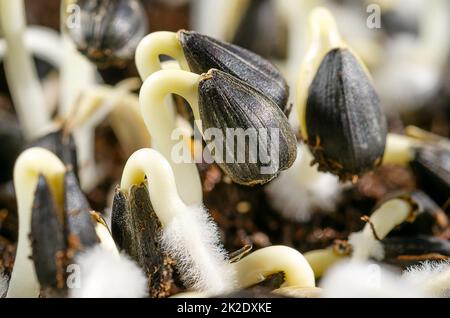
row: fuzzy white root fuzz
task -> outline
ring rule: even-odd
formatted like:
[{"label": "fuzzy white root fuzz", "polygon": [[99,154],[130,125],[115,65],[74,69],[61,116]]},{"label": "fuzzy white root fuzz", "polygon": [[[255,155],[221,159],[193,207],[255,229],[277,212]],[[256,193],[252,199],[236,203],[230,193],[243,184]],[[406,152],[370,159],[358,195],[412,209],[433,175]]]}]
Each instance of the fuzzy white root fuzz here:
[{"label": "fuzzy white root fuzz", "polygon": [[206,292],[210,295],[220,294],[231,290],[236,286],[233,270],[229,263],[225,252],[219,240],[218,228],[202,206],[187,206],[183,211],[179,211],[178,215],[165,227],[162,237],[162,245],[165,250],[176,259],[178,271],[181,275],[182,279],[186,285],[196,291]]},{"label": "fuzzy white root fuzz", "polygon": [[76,262],[80,267],[80,288],[74,288],[70,289],[70,297],[75,298],[140,298],[148,296],[147,287],[147,280],[143,272],[134,262],[124,255],[118,255],[99,246],[95,246],[86,252],[81,254],[76,258]]},{"label": "fuzzy white root fuzz", "polygon": [[450,260],[445,261],[427,261],[415,266],[408,267],[403,273],[403,279],[420,288],[429,294],[433,297],[450,297]]},{"label": "fuzzy white root fuzz", "polygon": [[450,261],[426,261],[421,263],[418,265],[410,266],[403,272],[402,276],[406,279],[415,284],[420,284],[426,282],[429,278],[438,273],[444,272],[445,270],[450,268]]},{"label": "fuzzy white root fuzz", "polygon": [[282,173],[264,189],[270,199],[271,204],[281,215],[287,219],[299,222],[306,222],[310,220],[313,209],[318,208],[325,211],[333,211],[342,189],[339,183],[338,178],[330,174],[317,171],[317,167],[311,167],[312,156],[305,145],[298,145],[297,157],[292,167]]},{"label": "fuzzy white root fuzz", "polygon": [[133,185],[147,182],[150,197],[154,210],[162,224],[163,231],[161,239],[163,248],[178,261],[178,268],[181,275],[187,285],[197,291],[213,294],[225,292],[234,286],[233,272],[220,242],[217,228],[207,212],[201,205],[195,205],[189,206],[185,204],[178,194],[174,173],[170,164],[163,155],[152,149],[142,149],[135,152],[128,160],[123,171],[120,188],[126,192]]},{"label": "fuzzy white root fuzz", "polygon": [[323,290],[322,297],[325,298],[416,298],[422,298],[427,296],[422,291],[388,269],[377,264],[373,264],[366,262],[352,262],[346,261],[340,263],[329,270],[321,282],[321,287]]}]

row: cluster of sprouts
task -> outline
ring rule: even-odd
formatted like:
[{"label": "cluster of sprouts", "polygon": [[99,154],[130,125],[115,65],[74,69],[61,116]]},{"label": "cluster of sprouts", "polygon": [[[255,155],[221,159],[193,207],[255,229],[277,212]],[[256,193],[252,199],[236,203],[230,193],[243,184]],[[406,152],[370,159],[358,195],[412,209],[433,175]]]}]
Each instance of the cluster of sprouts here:
[{"label": "cluster of sprouts", "polygon": [[[341,37],[336,20],[328,9],[314,6],[321,1],[309,1],[294,7],[308,13],[309,44],[303,47],[291,36],[288,78],[297,77],[292,95],[280,69],[266,59],[246,49],[217,39],[233,33],[233,26],[223,23],[221,28],[211,30],[215,37],[192,31],[142,33],[147,27],[139,2],[134,0],[105,1],[98,7],[82,6],[85,23],[79,34],[61,24],[61,36],[53,31],[26,26],[23,0],[0,0],[0,56],[3,60],[11,97],[27,142],[31,144],[56,132],[61,132],[64,140],[74,137],[76,149],[72,149],[60,140],[52,151],[43,145],[25,149],[15,161],[13,177],[19,225],[15,262],[10,277],[0,272],[0,297],[66,296],[71,297],[148,297],[157,288],[166,289],[159,294],[176,297],[202,297],[225,296],[255,287],[281,273],[282,281],[268,292],[287,297],[450,297],[450,262],[428,261],[406,268],[401,275],[384,266],[391,235],[418,221],[426,208],[411,194],[398,194],[379,202],[370,215],[362,218],[364,227],[326,248],[301,253],[292,247],[274,244],[234,258],[222,242],[222,232],[205,203],[202,176],[196,161],[208,155],[221,170],[222,179],[230,184],[260,189],[280,218],[305,225],[313,219],[316,211],[336,212],[345,191],[367,173],[373,173],[380,165],[422,165],[430,153],[434,156],[450,153],[449,141],[410,127],[402,134],[390,133],[380,97],[364,59]],[[90,193],[110,172],[95,159],[95,131],[107,119],[126,159],[114,199],[120,196],[122,206],[112,204],[112,221],[108,223],[90,207],[84,193]],[[270,163],[277,163],[274,170],[264,174],[265,162],[252,156],[251,146],[239,148],[232,140],[208,142],[209,128],[218,131],[253,129],[257,132],[257,150],[270,154]],[[59,102],[48,97],[33,64],[33,55],[51,64],[60,74]],[[139,77],[106,84],[101,78],[104,68],[120,66],[134,60]],[[123,19],[117,11],[125,8],[130,16],[123,33],[113,32],[120,23],[105,26],[100,18],[104,13]],[[432,209],[424,226],[431,234],[440,223],[448,227],[448,218]],[[292,29],[301,23],[283,2],[276,5],[277,14],[283,15]],[[75,264],[80,268],[80,286],[70,287],[66,269]],[[182,118],[173,95],[181,96],[191,118]],[[429,64],[442,65],[442,55],[422,52]],[[233,156],[243,151],[244,162],[221,161],[219,155]],[[296,132],[289,120],[292,100],[299,127]],[[207,18],[200,5],[198,1],[192,8],[200,21]],[[155,287],[152,277],[160,274],[172,280]],[[262,143],[259,133],[274,129],[278,133]],[[224,15],[243,5],[231,0],[224,8]],[[171,284],[180,284],[180,294],[170,295]],[[62,1],[60,16],[64,19],[69,1]],[[134,195],[136,188],[144,189],[146,201]],[[450,180],[437,169],[429,169],[445,182]],[[80,197],[73,208],[67,196]],[[185,156],[182,162],[174,158],[180,149]],[[433,7],[444,8],[442,1],[434,0]],[[75,177],[71,185],[66,178],[71,172]],[[181,282],[174,282],[171,274],[178,274]],[[170,61],[161,62],[162,55],[171,57]],[[376,79],[385,77],[381,68]],[[195,140],[195,131],[200,133],[200,140]],[[102,25],[107,35],[98,31]],[[75,159],[68,160],[73,150]],[[205,27],[199,22],[198,31]]]}]

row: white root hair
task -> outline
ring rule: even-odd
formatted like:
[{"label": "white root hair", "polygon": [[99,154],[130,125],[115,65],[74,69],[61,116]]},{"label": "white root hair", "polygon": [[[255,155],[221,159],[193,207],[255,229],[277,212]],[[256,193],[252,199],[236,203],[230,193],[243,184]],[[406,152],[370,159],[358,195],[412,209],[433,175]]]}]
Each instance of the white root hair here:
[{"label": "white root hair", "polygon": [[337,201],[339,199],[342,188],[337,177],[330,174],[317,171],[317,167],[311,167],[312,156],[306,146],[298,146],[296,162],[290,168],[283,172],[265,188],[265,190],[270,199],[270,203],[281,215],[287,219],[299,222],[306,222],[310,220],[313,210],[318,208],[324,211],[333,211]]},{"label": "white root hair", "polygon": [[141,149],[134,153],[128,160],[123,171],[120,189],[126,193],[132,185],[147,182],[150,198],[155,212],[162,225],[163,230],[162,239],[162,247],[178,261],[178,269],[187,286],[197,291],[213,294],[225,292],[234,285],[233,273],[221,245],[217,228],[207,212],[201,205],[186,205],[178,193],[174,173],[170,164],[158,151],[151,149]]},{"label": "white root hair", "polygon": [[162,245],[165,250],[177,260],[177,268],[185,284],[194,290],[202,292],[208,292],[209,295],[213,295],[226,292],[232,290],[235,286],[235,282],[233,270],[229,263],[224,249],[219,241],[219,235],[217,226],[202,206],[189,206],[182,211],[165,227],[162,237]]},{"label": "white root hair", "polygon": [[445,261],[425,261],[418,265],[408,267],[403,273],[402,277],[408,282],[421,288],[434,297],[450,297],[450,259]]},{"label": "white root hair", "polygon": [[321,286],[323,290],[322,297],[327,298],[422,298],[428,296],[418,288],[401,278],[401,276],[378,264],[363,262],[356,262],[346,261],[338,264],[329,270],[321,282]]},{"label": "white root hair", "polygon": [[76,258],[76,262],[80,267],[80,286],[73,286],[78,288],[74,288],[70,289],[70,297],[75,298],[140,298],[148,296],[147,287],[147,280],[142,270],[130,259],[124,255],[118,255],[100,246],[95,246],[86,252],[81,254]]}]

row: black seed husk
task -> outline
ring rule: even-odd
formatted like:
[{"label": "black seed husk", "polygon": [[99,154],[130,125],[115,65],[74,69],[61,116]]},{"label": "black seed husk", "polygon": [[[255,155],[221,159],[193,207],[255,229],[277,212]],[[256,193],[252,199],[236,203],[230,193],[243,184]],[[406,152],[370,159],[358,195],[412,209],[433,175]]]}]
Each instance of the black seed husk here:
[{"label": "black seed husk", "polygon": [[112,206],[111,225],[111,230],[112,236],[116,244],[120,250],[130,249],[130,246],[133,244],[132,239],[135,237],[131,231],[132,222],[127,207],[127,198],[124,193],[121,192],[119,188],[116,188]]},{"label": "black seed husk", "polygon": [[146,35],[148,23],[145,11],[140,1],[132,0],[77,0],[76,3],[80,8],[80,27],[67,28],[67,32],[76,45],[78,50],[99,67],[103,68],[122,65],[127,61],[133,58],[135,50],[139,42]]},{"label": "black seed husk", "polygon": [[99,242],[95,229],[95,225],[90,213],[91,209],[89,204],[85,196],[81,190],[73,170],[69,170],[65,175],[64,180],[64,208],[66,215],[66,228],[69,247],[73,252],[84,250],[89,247],[93,246]]},{"label": "black seed husk", "polygon": [[160,239],[162,231],[161,224],[152,206],[146,186],[133,186],[128,197],[117,189],[114,198],[112,210],[112,235],[116,243],[120,249],[125,251],[143,270],[148,278],[149,296],[153,298],[160,298],[170,296],[170,290],[173,280],[172,276],[174,268],[174,261],[160,248]]},{"label": "black seed husk", "polygon": [[[238,154],[245,154],[245,163],[233,162],[235,163],[217,162],[221,168],[234,182],[246,185],[263,184],[268,182],[277,176],[279,172],[290,167],[295,160],[297,149],[295,136],[286,117],[281,110],[273,101],[248,84],[228,74],[218,70],[210,70],[203,78],[199,85],[199,111],[203,126],[203,131],[212,128],[219,129],[224,137],[227,136],[227,128],[240,128],[244,130],[251,128],[260,135],[260,131],[267,131],[267,142],[257,142],[258,153],[271,154],[273,144],[279,147],[278,156],[274,157],[279,161],[279,168],[271,174],[261,173],[261,168],[268,165],[260,161],[260,155],[256,156],[256,163],[252,163],[249,159],[250,147],[255,147],[254,143],[250,144],[246,138],[245,149],[238,149],[236,141],[233,148],[229,140],[224,139],[224,144],[215,141],[210,141],[215,147],[223,150],[223,161],[226,161],[227,152],[232,158],[238,159]],[[278,130],[279,134],[278,141],[271,136],[270,129]]]},{"label": "black seed husk", "polygon": [[211,38],[193,31],[179,30],[178,36],[191,71],[199,74],[208,72],[212,68],[220,70],[236,77],[244,81],[272,99],[283,111],[287,110],[287,102],[289,95],[289,88],[285,80],[277,68],[268,61],[256,54],[240,47]]},{"label": "black seed husk", "polygon": [[249,50],[265,58],[273,60],[286,60],[288,51],[288,32],[287,21],[282,18],[276,7],[276,3],[270,0],[251,0],[249,5],[236,31],[232,43]]},{"label": "black seed husk", "polygon": [[1,147],[0,156],[0,183],[6,182],[12,179],[13,175],[13,169],[15,161],[20,154],[24,146],[24,138],[19,124],[16,118],[11,114],[0,109],[0,143]]},{"label": "black seed husk", "polygon": [[411,36],[418,37],[420,34],[420,21],[416,18],[409,16],[404,16],[393,10],[383,10],[381,17],[381,23],[383,26],[383,32],[390,36],[394,37],[400,34],[407,34]]},{"label": "black seed husk", "polygon": [[285,281],[285,273],[283,272],[277,272],[279,273],[272,274],[267,276],[263,281],[259,283],[254,285],[253,287],[264,287],[273,290],[281,287],[281,286]]},{"label": "black seed husk", "polygon": [[65,270],[66,262],[65,257],[66,241],[63,234],[64,230],[57,213],[51,192],[45,178],[41,175],[39,178],[35,194],[32,210],[31,235],[32,249],[32,255],[38,280],[41,286],[41,292],[48,296],[57,296],[64,292],[65,288]]},{"label": "black seed husk", "polygon": [[439,205],[444,205],[450,196],[450,151],[448,148],[439,146],[425,146],[416,149],[414,159],[410,164],[414,172],[418,178],[420,184],[424,185],[423,188]]},{"label": "black seed husk", "polygon": [[380,164],[384,152],[387,133],[387,126],[385,117],[381,109],[380,101],[367,74],[352,53],[346,49],[334,49],[325,56],[310,86],[306,108],[306,122],[309,146],[321,171],[327,171],[337,175],[344,181],[360,175]]},{"label": "black seed husk", "polygon": [[48,134],[42,137],[37,139],[28,145],[28,147],[41,147],[46,149],[52,152],[66,165],[70,165],[77,176],[78,166],[77,162],[76,145],[73,136],[65,134],[63,130],[59,130]]},{"label": "black seed husk", "polygon": [[427,260],[432,261],[440,261],[450,259],[450,241],[431,236],[421,235],[422,236],[408,237],[390,237],[386,238],[382,241],[385,252],[385,257],[384,262],[405,268],[409,266],[416,265]]},{"label": "black seed husk", "polygon": [[382,241],[387,257],[392,257],[400,255],[421,255],[431,253],[438,253],[443,255],[450,256],[450,241],[442,239],[437,237],[424,235],[421,235],[413,237],[390,237],[386,238]]}]

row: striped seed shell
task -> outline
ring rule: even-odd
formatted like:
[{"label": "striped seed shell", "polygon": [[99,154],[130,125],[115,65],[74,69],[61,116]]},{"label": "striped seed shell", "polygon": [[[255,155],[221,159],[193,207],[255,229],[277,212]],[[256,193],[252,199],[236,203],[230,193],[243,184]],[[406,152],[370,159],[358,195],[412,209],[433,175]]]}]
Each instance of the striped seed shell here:
[{"label": "striped seed shell", "polygon": [[134,0],[78,0],[74,3],[79,6],[80,10],[79,26],[72,27],[68,27],[67,31],[79,51],[100,67],[108,67],[111,65],[119,65],[133,58],[135,50],[139,42],[145,35],[147,31],[147,17],[144,9],[140,1]]},{"label": "striped seed shell", "polygon": [[325,56],[310,86],[306,107],[306,121],[309,145],[321,171],[327,171],[337,175],[344,181],[353,179],[380,164],[384,153],[387,133],[387,126],[385,117],[380,106],[380,101],[369,77],[355,56],[348,49],[333,49]]},{"label": "striped seed shell", "polygon": [[64,175],[64,206],[63,217],[60,217],[61,212],[56,209],[53,196],[44,176],[39,176],[32,209],[32,223],[31,227],[32,253],[37,276],[41,286],[41,295],[48,297],[60,297],[66,294],[66,267],[78,253],[100,242],[95,231],[95,226],[90,214],[91,209],[87,200],[81,190],[74,172],[70,170]]},{"label": "striped seed shell", "polygon": [[440,204],[445,204],[450,196],[450,150],[446,147],[429,145],[431,146],[424,146],[416,149],[415,157],[410,164],[419,180],[419,183],[424,185],[424,190],[428,192],[428,194]]},{"label": "striped seed shell", "polygon": [[15,161],[22,151],[24,144],[24,139],[22,130],[15,116],[6,111],[0,109],[0,142],[2,149],[0,153],[0,174],[0,183],[4,183],[13,179],[13,169]]},{"label": "striped seed shell", "polygon": [[213,38],[191,31],[179,30],[178,37],[191,70],[197,74],[205,73],[214,68],[232,75],[244,81],[272,99],[282,110],[288,112],[287,102],[289,95],[289,88],[285,80],[277,68],[272,64],[260,56],[241,47],[217,40]]},{"label": "striped seed shell", "polygon": [[265,58],[273,60],[283,60],[287,59],[288,49],[288,21],[282,18],[281,13],[276,9],[277,4],[271,0],[251,0],[246,11],[237,27],[232,43],[239,46],[247,49],[260,55]]},{"label": "striped seed shell", "polygon": [[90,211],[92,210],[85,196],[80,187],[73,170],[69,170],[65,175],[64,180],[64,208],[66,215],[66,230],[69,249],[74,253],[80,250],[84,250],[100,242],[96,234],[95,228],[95,224],[91,216]]},{"label": "striped seed shell", "polygon": [[401,255],[421,255],[429,253],[437,253],[445,255],[450,256],[450,242],[447,240],[432,236],[422,235],[412,237],[410,236],[406,236],[388,237],[382,240],[388,256]]},{"label": "striped seed shell", "polygon": [[419,235],[420,236],[392,237],[385,238],[382,242],[385,252],[385,257],[384,262],[404,268],[413,265],[426,261],[444,261],[450,259],[450,243],[448,240],[433,236]]},{"label": "striped seed shell", "polygon": [[52,132],[37,139],[28,144],[25,148],[37,147],[41,147],[46,149],[52,152],[66,165],[70,166],[77,176],[78,168],[77,157],[75,140],[71,134],[66,134],[63,129],[59,129],[59,130]]},{"label": "striped seed shell", "polygon": [[66,259],[65,255],[66,245],[66,241],[64,235],[64,226],[61,222],[50,189],[44,176],[39,177],[32,208],[31,229],[32,255],[37,277],[41,287],[42,292],[47,295],[60,296],[64,293],[65,283],[65,273]]},{"label": "striped seed shell", "polygon": [[150,298],[160,298],[169,296],[173,280],[172,276],[174,268],[173,260],[170,257],[160,246],[160,238],[162,234],[162,226],[153,208],[148,191],[145,185],[131,187],[128,196],[117,189],[113,200],[111,229],[113,238],[120,249],[126,252],[142,269],[148,279],[148,290]]},{"label": "striped seed shell", "polygon": [[[276,177],[280,171],[289,168],[295,160],[297,151],[295,135],[286,117],[278,106],[269,98],[245,82],[224,72],[214,69],[203,75],[199,85],[199,110],[204,132],[208,129],[219,129],[224,138],[222,143],[215,138],[213,144],[216,151],[214,155],[217,163],[234,182],[245,185],[264,184]],[[232,131],[238,133],[246,132],[255,133],[258,137],[249,141],[245,138],[245,145],[232,141],[225,136],[230,136]],[[277,168],[274,172],[262,171],[262,167],[266,167],[270,165]],[[221,149],[224,155],[219,158],[217,156],[217,149]],[[270,155],[270,164],[261,154]],[[227,158],[235,158],[234,162],[230,162]]]}]

